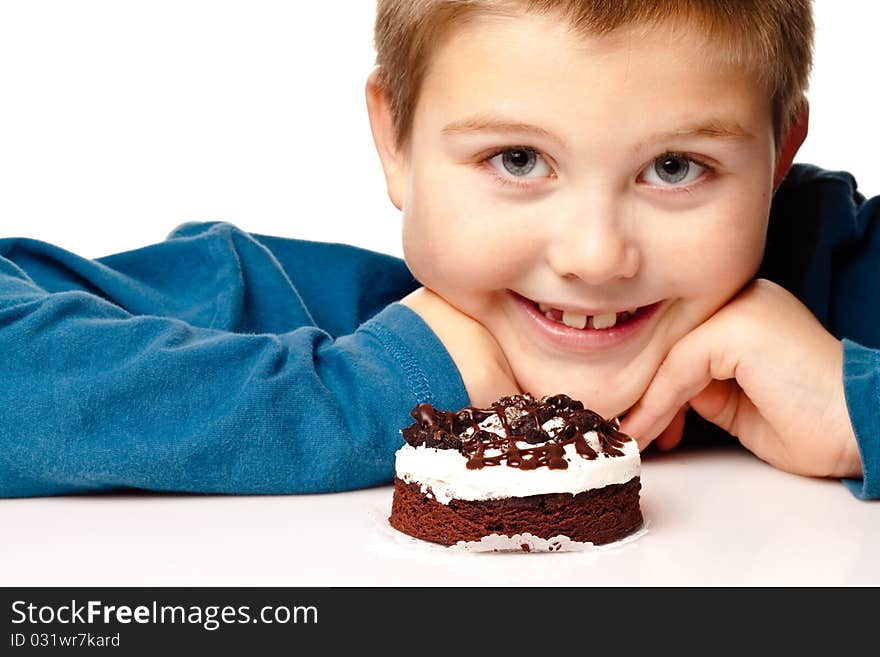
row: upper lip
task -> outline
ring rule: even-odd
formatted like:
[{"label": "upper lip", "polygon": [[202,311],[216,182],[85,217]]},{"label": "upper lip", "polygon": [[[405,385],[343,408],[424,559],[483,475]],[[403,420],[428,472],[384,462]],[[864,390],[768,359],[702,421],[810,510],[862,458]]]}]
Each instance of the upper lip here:
[{"label": "upper lip", "polygon": [[651,304],[635,304],[623,306],[619,306],[616,308],[587,308],[574,304],[553,302],[542,300],[533,299],[529,297],[515,293],[522,298],[530,302],[537,304],[541,304],[560,311],[579,314],[586,316],[593,316],[610,314],[612,313],[617,314],[638,309],[646,305],[653,305]]}]

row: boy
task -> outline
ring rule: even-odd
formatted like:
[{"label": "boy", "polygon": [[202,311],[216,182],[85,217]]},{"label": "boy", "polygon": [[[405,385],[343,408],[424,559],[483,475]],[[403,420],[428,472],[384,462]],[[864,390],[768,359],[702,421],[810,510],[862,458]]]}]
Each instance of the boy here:
[{"label": "boy", "polygon": [[225,224],[183,225],[162,244],[93,261],[27,239],[0,241],[0,351],[14,355],[1,365],[6,385],[0,396],[0,494],[24,496],[129,487],[210,492],[272,493],[340,490],[388,482],[408,410],[421,401],[452,409],[523,389],[539,395],[566,392],[605,415],[625,415],[623,430],[667,448],[679,442],[687,406],[726,430],[771,464],[801,474],[850,478],[858,496],[880,497],[877,429],[880,342],[868,286],[878,278],[877,200],[863,203],[847,176],[799,166],[783,181],[808,125],[804,101],[813,29],[808,2],[787,2],[723,3],[472,0],[379,0],[377,20],[378,67],[367,83],[368,112],[392,201],[403,213],[406,266],[391,258],[344,247],[249,235]]}]

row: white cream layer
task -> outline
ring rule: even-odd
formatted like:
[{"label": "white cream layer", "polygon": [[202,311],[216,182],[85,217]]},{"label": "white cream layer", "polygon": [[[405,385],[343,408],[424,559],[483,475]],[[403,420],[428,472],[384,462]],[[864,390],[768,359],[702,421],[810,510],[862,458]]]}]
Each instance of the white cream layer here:
[{"label": "white cream layer", "polygon": [[[418,482],[423,493],[431,493],[438,502],[448,504],[451,499],[478,500],[518,497],[549,493],[569,493],[573,495],[588,490],[626,482],[640,474],[640,456],[636,441],[630,440],[623,444],[623,456],[609,456],[603,453],[591,461],[577,454],[573,445],[565,445],[565,458],[569,464],[567,469],[551,469],[544,467],[525,471],[505,464],[470,470],[466,467],[467,460],[458,450],[417,447],[406,444],[396,452],[396,474],[406,483]],[[595,444],[598,439],[594,431],[584,435],[590,444]]]}]

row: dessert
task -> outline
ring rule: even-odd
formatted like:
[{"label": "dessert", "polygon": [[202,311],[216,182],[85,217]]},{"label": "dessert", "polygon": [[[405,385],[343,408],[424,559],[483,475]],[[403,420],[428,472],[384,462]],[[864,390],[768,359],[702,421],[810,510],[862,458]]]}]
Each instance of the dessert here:
[{"label": "dessert", "polygon": [[416,422],[401,431],[406,444],[396,453],[396,476],[390,523],[395,529],[424,540],[446,545],[475,541],[494,534],[510,537],[526,534],[543,539],[566,537],[572,541],[602,544],[615,541],[637,530],[643,524],[639,505],[640,461],[637,443],[619,430],[617,420],[607,420],[564,394],[537,399],[528,393],[501,398],[489,408],[466,407],[456,412],[435,409],[429,404],[420,404],[410,413]]}]

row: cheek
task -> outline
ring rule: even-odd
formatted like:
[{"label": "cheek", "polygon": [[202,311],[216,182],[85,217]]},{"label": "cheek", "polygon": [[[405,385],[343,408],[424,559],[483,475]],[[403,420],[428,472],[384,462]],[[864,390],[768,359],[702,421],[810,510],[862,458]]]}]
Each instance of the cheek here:
[{"label": "cheek", "polygon": [[507,217],[499,207],[487,201],[481,201],[485,196],[443,180],[442,171],[429,176],[414,175],[411,180],[403,215],[403,239],[404,255],[410,269],[419,281],[459,307],[470,305],[467,295],[511,287],[521,274],[528,269],[535,252],[533,243],[523,240],[515,219]]},{"label": "cheek", "polygon": [[697,301],[703,306],[716,308],[733,295],[754,276],[761,262],[765,245],[767,217],[769,210],[769,195],[759,193],[725,197],[710,208],[705,208],[684,220],[670,221],[656,242],[655,256],[661,252],[666,271],[664,277],[674,282],[677,295]]},{"label": "cheek", "polygon": [[755,233],[746,235],[742,232],[731,232],[718,230],[708,235],[692,247],[690,255],[681,261],[681,274],[686,288],[693,290],[701,296],[726,299],[730,297],[752,277],[760,264],[763,251],[763,235]]},{"label": "cheek", "polygon": [[750,280],[756,273],[762,260],[765,246],[769,211],[769,193],[765,195],[759,193],[745,197],[740,203],[730,203],[720,215],[714,229],[708,233],[701,265],[706,273],[706,284],[710,285],[715,284],[728,291],[727,298]]}]

